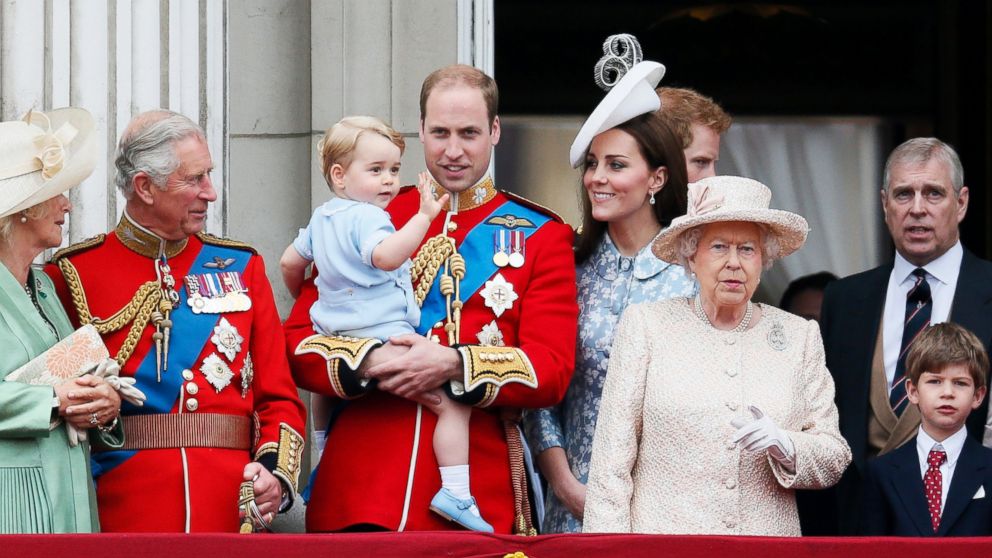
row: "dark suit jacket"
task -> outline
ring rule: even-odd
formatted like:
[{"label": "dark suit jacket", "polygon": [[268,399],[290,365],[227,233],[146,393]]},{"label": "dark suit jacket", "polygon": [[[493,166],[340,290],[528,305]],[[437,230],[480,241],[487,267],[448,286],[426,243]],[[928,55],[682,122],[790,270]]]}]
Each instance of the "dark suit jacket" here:
[{"label": "dark suit jacket", "polygon": [[[800,495],[800,512],[805,534],[832,535],[858,533],[862,480],[868,451],[867,430],[870,413],[869,400],[872,361],[878,332],[881,325],[888,282],[892,263],[833,282],[826,288],[820,322],[826,354],[826,364],[834,379],[841,432],[851,447],[853,460],[838,485],[826,493]],[[950,320],[974,332],[988,349],[992,346],[992,262],[980,259],[965,249],[950,315]],[[982,406],[971,414],[967,423],[969,435],[980,441],[983,434],[988,402],[987,397]]]},{"label": "dark suit jacket", "polygon": [[[992,451],[971,438],[966,440],[952,476],[938,531],[933,533],[921,472],[921,468],[915,438],[896,450],[868,462],[865,481],[864,512],[862,519],[863,534],[877,536],[992,536]],[[981,486],[984,491],[983,497],[974,498]]]}]

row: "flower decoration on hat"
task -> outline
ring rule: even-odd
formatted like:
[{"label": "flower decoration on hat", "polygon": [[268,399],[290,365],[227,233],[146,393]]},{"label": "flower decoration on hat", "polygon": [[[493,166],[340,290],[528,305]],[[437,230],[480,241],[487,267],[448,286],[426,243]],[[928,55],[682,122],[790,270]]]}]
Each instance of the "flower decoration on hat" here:
[{"label": "flower decoration on hat", "polygon": [[687,215],[692,216],[701,215],[719,209],[722,205],[724,201],[724,196],[713,191],[707,181],[688,184],[688,202]]},{"label": "flower decoration on hat", "polygon": [[20,120],[0,122],[0,144],[4,145],[0,153],[0,217],[9,216],[63,193],[89,176],[96,164],[98,143],[94,133],[95,121],[86,110],[68,107],[45,112],[31,110]]},{"label": "flower decoration on hat", "polygon": [[42,175],[45,180],[49,180],[55,176],[62,168],[65,158],[65,149],[60,139],[49,131],[47,134],[36,138],[35,143],[39,150],[39,153],[37,157],[41,164]]}]

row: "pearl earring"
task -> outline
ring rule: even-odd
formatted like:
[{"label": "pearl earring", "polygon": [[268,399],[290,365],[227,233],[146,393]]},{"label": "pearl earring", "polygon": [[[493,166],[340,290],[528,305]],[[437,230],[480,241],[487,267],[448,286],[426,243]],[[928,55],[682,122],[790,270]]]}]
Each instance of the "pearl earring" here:
[{"label": "pearl earring", "polygon": [[23,224],[27,222],[27,220],[28,220],[26,216],[22,214],[20,217],[19,221]]},{"label": "pearl earring", "polygon": [[649,204],[651,205],[655,205],[656,201],[655,200],[655,192],[652,192],[650,197],[649,200]]}]

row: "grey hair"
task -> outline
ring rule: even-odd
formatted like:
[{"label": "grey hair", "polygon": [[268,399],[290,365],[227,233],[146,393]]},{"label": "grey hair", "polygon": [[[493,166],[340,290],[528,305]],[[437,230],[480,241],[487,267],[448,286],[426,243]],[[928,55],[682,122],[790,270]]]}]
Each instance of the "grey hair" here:
[{"label": "grey hair", "polygon": [[[706,227],[713,223],[693,227],[681,233],[677,239],[677,248],[678,262],[688,273],[689,269],[689,258],[695,255],[698,248],[698,243]],[[781,253],[781,247],[777,235],[772,234],[768,226],[762,223],[755,223],[760,231],[760,244],[764,271],[771,268],[773,263]]]},{"label": "grey hair", "polygon": [[25,217],[32,220],[41,219],[47,217],[47,213],[45,205],[46,200],[16,213],[0,218],[0,241],[10,245],[15,219],[19,220],[21,216]]},{"label": "grey hair", "polygon": [[887,192],[889,190],[892,168],[900,165],[924,165],[934,158],[946,165],[951,173],[952,184],[955,192],[959,193],[964,184],[964,171],[958,155],[950,145],[932,137],[923,137],[908,140],[894,149],[885,164],[883,180],[883,190]]},{"label": "grey hair", "polygon": [[156,110],[141,114],[134,118],[122,135],[115,155],[115,184],[126,199],[131,199],[134,192],[133,179],[140,172],[146,173],[154,185],[161,189],[165,190],[167,178],[178,169],[181,163],[176,152],[175,144],[180,141],[189,137],[195,137],[206,142],[202,128],[185,116],[171,111],[163,110]]}]

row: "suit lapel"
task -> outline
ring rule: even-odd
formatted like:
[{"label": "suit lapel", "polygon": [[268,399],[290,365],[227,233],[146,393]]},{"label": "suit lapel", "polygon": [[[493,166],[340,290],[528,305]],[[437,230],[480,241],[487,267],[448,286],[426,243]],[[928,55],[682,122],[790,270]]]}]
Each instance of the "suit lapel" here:
[{"label": "suit lapel", "polygon": [[[982,342],[988,351],[992,348],[992,264],[978,258],[968,250],[964,250],[961,267],[952,304],[949,320],[965,327],[974,333]],[[985,420],[988,411],[989,399],[987,396],[981,406],[972,412],[967,422],[970,437],[973,436],[980,441],[984,432]]]},{"label": "suit lapel", "polygon": [[892,453],[892,478],[893,486],[904,508],[921,536],[933,536],[933,532],[920,467],[919,459],[916,449],[916,443],[915,438]]},{"label": "suit lapel", "polygon": [[851,412],[839,419],[847,424],[841,429],[850,435],[849,442],[852,450],[854,463],[860,470],[864,465],[868,448],[867,427],[869,416],[869,403],[872,362],[874,357],[875,344],[881,324],[886,295],[888,279],[892,269],[892,263],[875,269],[867,277],[861,288],[850,293],[851,299],[848,308],[851,316],[843,322],[849,324],[853,327],[847,334],[854,340],[853,351],[844,359],[849,365],[841,365],[839,369],[853,375],[849,380],[851,389],[845,393],[838,392],[839,397],[847,398],[849,402],[844,407]]},{"label": "suit lapel", "polygon": [[982,480],[982,471],[986,466],[981,462],[978,443],[969,437],[966,440],[954,470],[941,518],[938,535],[945,535],[962,514],[980,485]]}]

